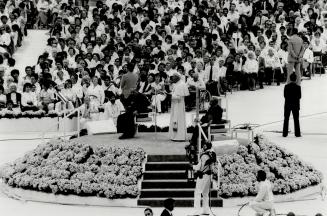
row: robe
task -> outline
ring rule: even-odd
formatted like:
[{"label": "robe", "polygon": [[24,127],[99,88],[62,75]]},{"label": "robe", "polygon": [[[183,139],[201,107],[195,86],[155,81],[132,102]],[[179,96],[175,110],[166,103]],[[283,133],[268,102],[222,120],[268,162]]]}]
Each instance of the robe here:
[{"label": "robe", "polygon": [[176,141],[185,141],[186,139],[187,133],[186,120],[185,107],[185,103],[184,98],[189,95],[189,92],[186,83],[181,80],[180,79],[173,87],[172,93],[171,112],[170,121],[169,132],[169,136],[171,140]]}]

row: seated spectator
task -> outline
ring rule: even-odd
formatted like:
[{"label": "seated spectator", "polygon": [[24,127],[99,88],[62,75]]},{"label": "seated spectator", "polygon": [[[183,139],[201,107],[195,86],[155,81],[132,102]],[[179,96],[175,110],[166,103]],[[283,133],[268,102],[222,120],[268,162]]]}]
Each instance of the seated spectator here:
[{"label": "seated spectator", "polygon": [[66,79],[64,77],[64,72],[62,70],[58,70],[56,76],[54,80],[56,84],[57,88],[57,89],[62,90],[60,89],[64,89],[64,86],[66,82]]},{"label": "seated spectator", "polygon": [[152,74],[152,73],[147,76],[146,73],[140,75],[140,79],[137,86],[137,90],[138,92],[143,94],[150,95],[152,92],[151,84],[154,82],[154,74]]},{"label": "seated spectator", "polygon": [[303,75],[308,76],[310,72],[309,71],[311,70],[310,67],[314,61],[314,56],[312,51],[309,47],[309,42],[305,40],[303,43],[304,47],[305,47],[305,51],[303,55],[303,60],[302,64],[303,70]]},{"label": "seated spectator", "polygon": [[125,109],[123,105],[118,98],[117,100],[116,97],[114,93],[110,92],[108,93],[109,101],[104,104],[104,109],[106,117],[107,118],[112,118],[115,124],[116,126],[117,124],[117,119],[118,117]]},{"label": "seated spectator", "polygon": [[98,120],[99,116],[99,108],[97,103],[92,103],[89,97],[87,95],[84,99],[84,103],[81,107],[81,118],[80,122],[81,126],[81,129],[86,129],[86,123],[90,121],[94,121]]},{"label": "seated spectator", "polygon": [[7,27],[6,25],[2,25],[0,28],[0,53],[10,53],[10,48],[9,46],[11,42],[11,38],[10,34],[6,32],[6,27]]},{"label": "seated spectator", "polygon": [[76,104],[76,100],[77,96],[75,92],[73,91],[72,86],[72,82],[69,78],[68,81],[67,79],[64,85],[64,89],[61,90],[62,95],[68,100],[69,106],[74,108],[74,104]]},{"label": "seated spectator", "polygon": [[39,110],[37,101],[37,97],[36,93],[32,92],[32,86],[30,83],[26,83],[24,86],[22,96],[21,102],[22,100],[21,109],[23,111],[35,111]]},{"label": "seated spectator", "polygon": [[25,76],[23,78],[23,84],[27,83],[31,83],[31,78],[33,71],[32,72],[32,67],[30,66],[26,66],[25,69]]},{"label": "seated spectator", "polygon": [[17,88],[19,92],[22,92],[24,83],[21,77],[20,76],[19,70],[15,69],[14,68],[11,72],[11,78],[12,76],[14,80],[13,83],[15,83],[17,86]]},{"label": "seated spectator", "polygon": [[42,86],[42,90],[40,91],[39,100],[39,106],[47,113],[52,110],[54,110],[55,96],[54,92],[52,88],[52,84],[51,83],[47,81],[48,82],[44,82]]},{"label": "seated spectator", "polygon": [[267,84],[270,85],[274,78],[277,80],[277,85],[280,85],[281,80],[281,76],[280,63],[278,57],[276,56],[274,51],[273,48],[268,48],[268,53],[266,57],[265,58],[265,79]]},{"label": "seated spectator", "polygon": [[39,82],[38,82],[39,80],[38,75],[36,73],[32,73],[34,74],[31,74],[30,79],[31,85],[32,85],[35,87],[35,91],[33,91],[37,94],[35,95],[39,95],[40,91],[41,91],[41,87]]},{"label": "seated spectator", "polygon": [[115,94],[116,96],[118,93],[118,89],[116,85],[113,81],[112,82],[110,77],[106,75],[103,79],[104,83],[103,81],[103,89],[105,94],[106,99],[107,98],[106,94],[108,94],[108,92],[111,92]]},{"label": "seated spectator", "polygon": [[6,107],[6,100],[7,102],[6,95],[4,93],[4,89],[2,85],[0,85],[0,110]]},{"label": "seated spectator", "polygon": [[20,113],[21,113],[21,111],[19,107],[15,107],[13,101],[9,100],[8,101],[7,99],[6,108],[1,111],[4,111],[5,113],[12,114],[16,115]]},{"label": "seated spectator", "polygon": [[246,80],[246,84],[248,87],[250,91],[254,91],[256,86],[256,82],[258,75],[259,66],[257,60],[256,60],[253,52],[249,52],[248,55],[247,59],[243,67],[244,77],[243,79]]},{"label": "seated spectator", "polygon": [[100,80],[99,78],[95,76],[92,80],[92,84],[87,88],[87,94],[88,96],[92,96],[93,99],[90,100],[96,100],[99,106],[103,104],[105,99],[104,91],[101,85],[99,85]]},{"label": "seated spectator", "polygon": [[8,94],[7,92],[6,98],[7,102],[10,101],[13,103],[13,108],[20,108],[21,106],[21,94],[17,92],[17,85],[13,83],[11,83],[9,87],[10,90]]},{"label": "seated spectator", "polygon": [[206,89],[205,84],[199,76],[200,75],[192,70],[190,72],[190,77],[187,81],[186,83],[188,87],[189,91],[189,96],[185,97],[185,100],[186,110],[191,110],[195,107],[196,97],[196,88],[198,88],[200,90],[204,90]]}]

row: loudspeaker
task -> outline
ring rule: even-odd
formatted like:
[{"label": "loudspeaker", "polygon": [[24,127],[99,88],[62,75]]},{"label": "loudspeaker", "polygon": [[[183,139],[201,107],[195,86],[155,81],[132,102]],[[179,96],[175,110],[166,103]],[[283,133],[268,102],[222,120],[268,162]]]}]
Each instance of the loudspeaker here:
[{"label": "loudspeaker", "polygon": [[117,133],[117,129],[114,123],[113,119],[108,119],[108,120],[90,121],[86,123],[86,128],[88,132],[88,135],[105,134],[110,134]]}]

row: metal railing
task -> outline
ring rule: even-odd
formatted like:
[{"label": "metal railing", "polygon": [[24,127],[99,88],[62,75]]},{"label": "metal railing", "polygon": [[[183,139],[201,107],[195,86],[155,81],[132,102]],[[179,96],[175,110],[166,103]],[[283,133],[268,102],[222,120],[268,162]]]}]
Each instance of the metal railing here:
[{"label": "metal railing", "polygon": [[[53,124],[42,132],[42,140],[44,143],[45,135],[46,133],[50,131],[54,126],[59,127],[60,126],[61,122],[63,126],[63,136],[65,139],[66,135],[66,121],[69,117],[73,115],[77,112],[77,137],[81,136],[80,135],[80,111],[82,106],[79,107],[67,112],[66,108],[69,101],[58,92],[55,92],[56,96],[60,99],[60,101],[64,103],[63,116],[61,120],[59,116],[58,119],[58,121],[54,124]],[[59,131],[59,129],[58,127],[58,131]]]}]

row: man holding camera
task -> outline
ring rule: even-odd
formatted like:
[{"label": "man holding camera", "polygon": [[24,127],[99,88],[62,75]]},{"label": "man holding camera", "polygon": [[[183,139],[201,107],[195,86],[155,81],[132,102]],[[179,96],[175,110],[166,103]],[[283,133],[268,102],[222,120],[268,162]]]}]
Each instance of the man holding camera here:
[{"label": "man holding camera", "polygon": [[[207,142],[203,144],[200,159],[197,165],[193,165],[193,168],[196,172],[197,177],[194,198],[194,203],[195,213],[192,215],[209,215],[210,208],[209,205],[209,194],[211,182],[211,177],[212,173],[211,166],[215,161],[214,160],[216,157],[215,151],[211,150],[212,146],[211,142]],[[202,210],[201,207],[201,194],[203,198],[202,206]]]}]

